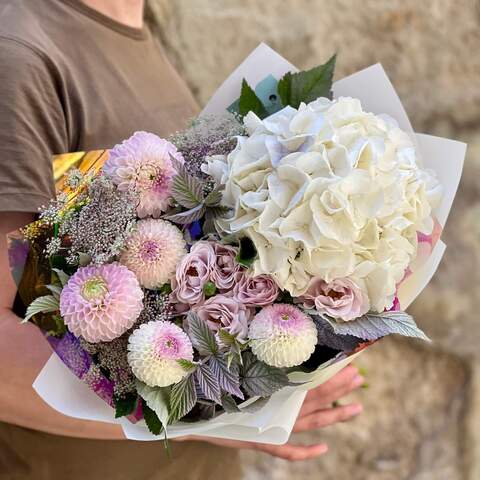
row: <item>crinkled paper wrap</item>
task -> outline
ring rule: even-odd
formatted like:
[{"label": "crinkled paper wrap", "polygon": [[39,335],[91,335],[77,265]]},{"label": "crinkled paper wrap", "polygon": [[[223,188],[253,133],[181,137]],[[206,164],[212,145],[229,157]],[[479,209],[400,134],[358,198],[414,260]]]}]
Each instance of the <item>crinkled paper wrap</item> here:
[{"label": "crinkled paper wrap", "polygon": [[[101,379],[89,379],[89,361],[77,348],[73,339],[68,338],[60,345],[50,342],[59,356],[53,354],[33,384],[34,389],[48,404],[63,414],[76,418],[120,424],[127,438],[137,440],[160,440],[148,432],[144,420],[134,423],[135,418],[114,419],[114,411],[111,405],[111,385]],[[444,188],[443,202],[434,213],[441,227],[445,225],[460,179],[466,148],[465,144],[447,139],[414,133],[409,120],[399,98],[381,65],[377,64],[334,83],[334,97],[349,96],[359,98],[365,110],[378,114],[387,114],[395,119],[401,128],[410,134],[417,146],[424,165],[435,171]],[[348,357],[340,356],[311,373],[296,373],[291,375],[291,381],[299,383],[299,387],[288,387],[274,394],[265,406],[255,413],[244,413],[222,414],[212,420],[193,423],[179,423],[168,428],[168,437],[173,438],[188,435],[196,435],[277,444],[285,443],[289,437],[307,390],[323,383],[355,359],[363,350]],[[275,92],[276,81],[287,72],[298,70],[265,44],[261,44],[227,79],[216,92],[203,111],[202,115],[219,114],[232,105],[238,98],[243,77],[256,88],[257,94],[263,99]],[[400,286],[398,294],[402,309],[407,308],[429,282],[436,270],[445,250],[445,244],[441,241],[435,242],[427,239],[425,243],[427,255],[425,261],[417,266]]]}]

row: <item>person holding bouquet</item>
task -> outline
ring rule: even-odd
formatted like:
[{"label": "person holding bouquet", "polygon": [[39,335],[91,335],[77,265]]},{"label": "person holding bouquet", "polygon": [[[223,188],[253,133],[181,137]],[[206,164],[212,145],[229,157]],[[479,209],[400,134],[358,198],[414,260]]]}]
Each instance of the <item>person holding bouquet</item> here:
[{"label": "person holding bouquet", "polygon": [[[0,304],[0,479],[34,479],[75,478],[86,475],[90,478],[183,478],[222,478],[228,470],[228,479],[241,475],[237,460],[239,448],[256,449],[287,460],[311,459],[327,451],[326,444],[302,445],[287,444],[280,446],[202,438],[175,442],[171,460],[163,456],[158,442],[134,442],[125,440],[120,426],[79,420],[63,416],[44,403],[32,389],[32,383],[52,352],[38,329],[32,325],[22,326],[12,310],[16,289],[9,270],[6,235],[32,221],[38,208],[54,195],[51,160],[52,154],[108,148],[137,130],[147,130],[165,136],[182,127],[197,112],[197,106],[189,91],[143,22],[144,0],[0,0],[0,273],[1,277]],[[309,392],[294,430],[307,431],[350,419],[362,411],[360,403],[332,407],[338,400],[361,386],[364,381],[355,367],[347,367],[327,383]]]}]

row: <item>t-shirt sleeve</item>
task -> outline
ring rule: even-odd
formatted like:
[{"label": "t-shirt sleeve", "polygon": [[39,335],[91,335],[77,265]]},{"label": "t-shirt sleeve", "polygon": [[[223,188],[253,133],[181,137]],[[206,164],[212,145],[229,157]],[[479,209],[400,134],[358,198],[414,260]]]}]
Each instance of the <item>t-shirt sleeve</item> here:
[{"label": "t-shirt sleeve", "polygon": [[40,206],[47,203],[54,194],[51,156],[68,150],[68,142],[67,127],[61,99],[59,82],[55,75],[55,69],[43,55],[27,45],[13,39],[0,38],[0,211],[11,211],[36,212]]}]

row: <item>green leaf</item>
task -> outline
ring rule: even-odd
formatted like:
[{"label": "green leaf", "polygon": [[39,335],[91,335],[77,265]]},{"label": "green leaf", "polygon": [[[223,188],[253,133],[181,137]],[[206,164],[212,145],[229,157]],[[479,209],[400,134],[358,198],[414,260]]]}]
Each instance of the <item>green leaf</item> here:
[{"label": "green leaf", "polygon": [[128,393],[122,397],[113,396],[113,400],[115,408],[115,418],[119,418],[125,416],[127,416],[134,412],[137,404],[138,398],[137,393]]},{"label": "green leaf", "polygon": [[201,355],[216,355],[218,348],[213,332],[209,328],[205,321],[203,321],[195,312],[189,312],[187,316],[188,334],[193,345]]},{"label": "green leaf", "polygon": [[53,321],[53,328],[49,329],[47,332],[47,336],[51,336],[60,337],[66,333],[67,332],[67,328],[62,317],[56,314],[51,316],[51,320]]},{"label": "green leaf", "polygon": [[46,285],[46,288],[51,292],[53,297],[59,302],[62,289],[63,288],[58,285],[50,284],[51,285]]},{"label": "green leaf", "polygon": [[240,408],[237,405],[235,401],[231,395],[229,394],[223,393],[221,399],[221,404],[226,413],[236,413],[241,412]]},{"label": "green leaf", "polygon": [[240,370],[241,385],[250,396],[268,397],[285,386],[289,385],[289,381],[285,372],[278,368],[266,364],[257,359],[252,352],[246,351],[243,355],[243,364]]},{"label": "green leaf", "polygon": [[192,209],[194,208],[203,202],[203,186],[201,181],[188,173],[183,164],[171,156],[171,160],[177,172],[173,180],[172,187],[172,197],[182,206],[188,209]]},{"label": "green leaf", "polygon": [[180,213],[169,215],[164,216],[164,218],[170,221],[181,225],[185,225],[193,222],[200,219],[205,213],[205,207],[203,204],[199,204],[191,209]]},{"label": "green leaf", "polygon": [[430,340],[423,331],[418,328],[412,316],[403,311],[390,311],[392,312],[372,313],[368,313],[354,320],[346,322],[338,322],[323,316],[332,326],[336,334],[345,335],[351,335],[366,340],[375,340],[390,334],[399,334],[405,336],[417,338],[428,341]]},{"label": "green leaf", "polygon": [[186,372],[193,373],[193,371],[197,368],[197,364],[196,363],[186,359],[178,359],[177,362]]},{"label": "green leaf", "polygon": [[169,424],[179,420],[191,411],[195,404],[197,399],[193,375],[189,375],[180,382],[171,386],[170,401],[170,411]]},{"label": "green leaf", "polygon": [[136,382],[136,388],[138,393],[146,403],[148,407],[154,411],[162,425],[165,427],[168,423],[169,415],[169,389],[160,387],[151,387],[138,380]]},{"label": "green leaf", "polygon": [[302,102],[308,103],[315,100],[320,97],[332,98],[332,83],[336,60],[336,55],[334,55],[324,64],[316,67],[309,70],[296,73],[288,73],[278,82],[277,91],[281,99],[284,106],[290,106],[294,108],[298,108]]},{"label": "green leaf", "polygon": [[157,415],[154,410],[153,410],[147,405],[146,401],[142,399],[142,405],[143,417],[148,428],[150,432],[154,435],[159,435],[164,429],[162,423]]},{"label": "green leaf", "polygon": [[239,252],[235,258],[236,262],[243,266],[248,268],[252,265],[255,260],[257,256],[257,251],[252,240],[248,237],[243,237],[239,240],[240,244]]},{"label": "green leaf", "polygon": [[26,322],[35,315],[41,313],[45,313],[54,312],[59,310],[59,300],[52,295],[48,295],[36,298],[27,308],[25,316],[21,323],[25,323]]},{"label": "green leaf", "polygon": [[56,275],[61,286],[63,287],[67,284],[70,277],[68,274],[67,274],[62,270],[55,268],[51,269],[54,271]]},{"label": "green leaf", "polygon": [[206,196],[204,200],[204,204],[208,207],[212,207],[217,206],[219,205],[222,199],[222,195],[221,188],[217,186]]},{"label": "green leaf", "polygon": [[215,295],[217,290],[216,286],[213,282],[207,281],[209,282],[206,282],[203,288],[203,291],[206,297],[210,297]]},{"label": "green leaf", "polygon": [[261,118],[265,118],[268,114],[268,113],[263,104],[256,94],[254,90],[249,86],[244,78],[242,82],[241,92],[239,100],[239,114],[243,116],[247,115],[251,111]]}]

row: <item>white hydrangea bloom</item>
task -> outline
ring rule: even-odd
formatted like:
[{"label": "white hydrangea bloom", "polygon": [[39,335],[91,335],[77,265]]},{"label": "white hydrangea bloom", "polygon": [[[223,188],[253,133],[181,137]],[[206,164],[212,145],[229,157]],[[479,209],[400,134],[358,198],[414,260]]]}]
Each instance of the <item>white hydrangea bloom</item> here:
[{"label": "white hydrangea bloom", "polygon": [[334,101],[322,98],[296,109],[287,107],[262,121],[251,111],[244,119],[249,137],[240,137],[236,149],[226,157],[217,156],[207,160],[203,170],[225,185],[223,202],[234,210],[230,218],[219,221],[218,226],[226,233],[244,232],[251,238],[258,250],[259,258],[254,264],[254,274],[272,274],[280,286],[296,296],[304,293],[312,277],[320,277],[328,282],[336,278],[349,278],[366,287],[373,311],[381,311],[391,306],[397,284],[403,277],[408,266],[416,256],[418,232],[429,234],[433,229],[432,208],[438,204],[442,189],[433,174],[421,168],[411,139],[391,118],[364,112],[358,99],[343,97]]}]

